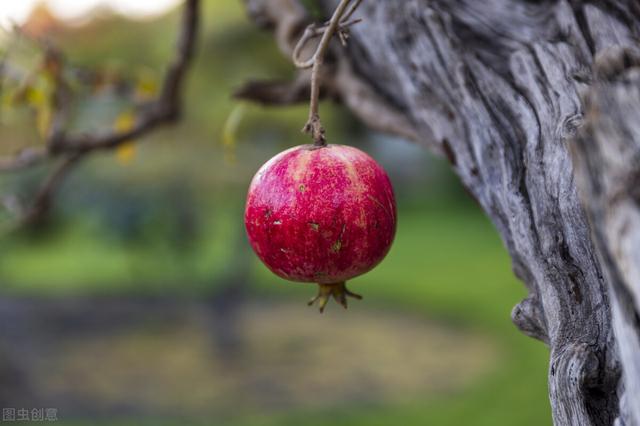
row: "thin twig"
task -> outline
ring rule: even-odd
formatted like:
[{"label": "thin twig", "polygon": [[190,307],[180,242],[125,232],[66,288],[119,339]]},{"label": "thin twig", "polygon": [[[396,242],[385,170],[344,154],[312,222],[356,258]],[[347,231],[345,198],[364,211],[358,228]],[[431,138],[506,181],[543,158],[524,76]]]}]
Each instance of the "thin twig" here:
[{"label": "thin twig", "polygon": [[[353,4],[351,0],[341,0],[328,24],[319,27],[315,23],[307,27],[293,52],[293,61],[296,67],[303,69],[311,68],[311,86],[309,118],[302,132],[310,134],[316,146],[326,146],[325,132],[319,117],[319,100],[320,94],[319,73],[332,37],[337,33],[344,46],[348,38],[348,28],[360,20],[348,21],[351,16],[363,0],[356,0]],[[321,35],[322,37],[313,55],[305,61],[300,60],[300,55],[303,49],[309,41]],[[351,3],[351,8],[346,11]]]},{"label": "thin twig", "polygon": [[363,0],[356,0],[355,2],[349,10],[344,16],[342,19],[342,21],[347,21],[354,13],[360,5],[362,1]]},{"label": "thin twig", "polygon": [[[307,27],[303,35],[294,48],[292,56],[294,64],[297,68],[304,69],[312,68],[316,57],[317,51],[308,59],[304,61],[300,59],[301,54],[308,41],[324,35],[328,28],[330,23],[326,23],[325,25],[319,26],[312,24]],[[346,41],[348,37],[348,31],[350,27],[363,21],[359,17],[358,19],[348,20],[341,20],[337,30],[339,36]]]},{"label": "thin twig", "polygon": [[36,148],[27,148],[20,151],[15,155],[10,157],[0,157],[0,172],[11,171],[15,171],[33,166],[42,162],[47,156],[47,150],[41,147]]}]

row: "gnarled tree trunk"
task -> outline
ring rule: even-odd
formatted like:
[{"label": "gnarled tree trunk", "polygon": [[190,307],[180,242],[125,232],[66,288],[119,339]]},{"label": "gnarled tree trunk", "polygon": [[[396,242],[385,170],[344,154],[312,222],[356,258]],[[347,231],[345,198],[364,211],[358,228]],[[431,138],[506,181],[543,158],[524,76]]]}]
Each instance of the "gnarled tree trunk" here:
[{"label": "gnarled tree trunk", "polygon": [[[514,308],[511,319],[525,333],[546,343],[550,347],[549,391],[555,425],[640,425],[640,317],[640,191],[640,78],[637,72],[622,82],[604,84],[603,80],[632,65],[640,34],[640,4],[635,0],[549,0],[545,1],[509,0],[365,0],[357,13],[365,21],[355,26],[347,49],[333,48],[334,60],[322,80],[327,93],[340,98],[369,126],[406,136],[447,156],[453,168],[496,226],[513,260],[513,270],[529,289],[529,296]],[[280,47],[288,54],[309,18],[297,0],[244,0],[257,23],[273,28]],[[251,84],[240,94],[265,102],[299,101],[301,76],[288,90],[266,84]],[[583,163],[585,209],[580,202],[570,146]],[[328,16],[337,0],[318,0]],[[585,116],[584,96],[593,91],[590,113]],[[596,245],[592,242],[587,210],[593,221]]]},{"label": "gnarled tree trunk", "polygon": [[622,51],[618,54],[622,67],[605,76],[606,81],[599,81],[586,98],[586,122],[574,141],[575,146],[576,172],[580,182],[585,206],[591,220],[594,239],[598,247],[605,275],[608,282],[613,326],[623,371],[623,388],[620,408],[622,418],[630,425],[640,424],[640,210],[640,68],[633,68],[633,64],[640,64],[639,58],[629,51]]}]

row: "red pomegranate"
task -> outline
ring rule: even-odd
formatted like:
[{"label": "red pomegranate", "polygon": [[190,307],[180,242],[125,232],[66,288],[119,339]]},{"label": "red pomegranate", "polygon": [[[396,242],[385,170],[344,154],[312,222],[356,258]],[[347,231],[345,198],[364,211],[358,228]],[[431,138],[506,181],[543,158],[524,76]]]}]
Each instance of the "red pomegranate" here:
[{"label": "red pomegranate", "polygon": [[318,300],[321,313],[331,295],[346,308],[346,296],[362,298],[346,289],[345,281],[365,273],[377,265],[389,251],[396,231],[396,205],[390,180],[382,167],[368,155],[353,147],[337,145],[320,146],[306,145],[292,148],[277,155],[262,166],[251,182],[245,212],[245,225],[250,243],[257,255],[272,272],[286,280],[318,283],[320,287],[318,295],[310,301],[309,306]]}]

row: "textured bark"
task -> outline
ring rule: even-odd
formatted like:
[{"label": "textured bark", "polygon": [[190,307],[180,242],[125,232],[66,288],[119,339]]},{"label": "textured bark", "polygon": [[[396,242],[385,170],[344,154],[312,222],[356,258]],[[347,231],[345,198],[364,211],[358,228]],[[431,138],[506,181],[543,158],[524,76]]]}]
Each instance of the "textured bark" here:
[{"label": "textured bark", "polygon": [[631,52],[619,51],[617,64],[623,68],[618,75],[615,70],[607,69],[607,81],[599,82],[586,98],[586,123],[575,140],[576,173],[579,179],[585,206],[591,219],[594,239],[599,249],[604,271],[607,278],[612,309],[613,325],[622,364],[625,390],[621,410],[625,424],[640,425],[640,214],[640,68],[632,66],[640,64],[640,60]]},{"label": "textured bark", "polygon": [[[620,360],[615,342],[606,280],[591,236],[587,214],[580,203],[569,146],[584,119],[584,96],[601,75],[608,75],[624,64],[623,47],[632,52],[640,34],[640,4],[634,1],[423,0],[385,1],[365,0],[357,14],[365,20],[355,27],[347,50],[334,49],[334,69],[324,83],[329,93],[342,99],[368,126],[403,134],[447,156],[457,174],[494,223],[512,257],[514,273],[526,283],[530,295],[513,309],[512,320],[523,332],[546,343],[550,347],[549,392],[555,425],[612,425],[617,419],[620,424],[636,425],[630,412],[640,405],[638,389],[621,383]],[[281,48],[288,53],[306,17],[295,0],[246,0],[249,10],[258,22],[274,28]],[[616,332],[638,338],[637,316],[625,318],[624,328],[618,314],[629,304],[628,293],[615,294]],[[622,346],[622,360],[638,358],[637,347]],[[336,5],[336,0],[320,0],[327,14]],[[629,263],[638,244],[628,246]],[[624,393],[622,416],[619,401]]]}]

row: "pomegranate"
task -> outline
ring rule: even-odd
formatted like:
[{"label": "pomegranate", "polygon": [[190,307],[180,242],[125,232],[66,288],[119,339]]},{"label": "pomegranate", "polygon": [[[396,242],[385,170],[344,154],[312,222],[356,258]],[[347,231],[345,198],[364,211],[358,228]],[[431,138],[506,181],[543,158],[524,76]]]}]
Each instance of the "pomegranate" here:
[{"label": "pomegranate", "polygon": [[353,147],[338,145],[317,146],[303,145],[282,152],[263,165],[251,182],[245,212],[245,224],[250,244],[263,263],[278,276],[292,281],[317,283],[320,288],[317,296],[310,301],[309,306],[318,300],[321,313],[331,296],[346,309],[348,296],[360,299],[359,295],[350,292],[345,285],[346,280],[364,274],[376,266],[389,251],[396,231],[396,205],[391,183],[384,169],[368,155]]}]

